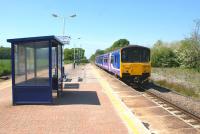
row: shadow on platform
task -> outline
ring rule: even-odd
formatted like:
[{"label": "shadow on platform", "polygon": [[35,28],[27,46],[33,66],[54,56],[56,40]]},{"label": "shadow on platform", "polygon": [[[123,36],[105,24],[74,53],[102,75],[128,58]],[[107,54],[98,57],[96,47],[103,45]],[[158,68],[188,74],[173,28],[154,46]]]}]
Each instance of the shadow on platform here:
[{"label": "shadow on platform", "polygon": [[64,89],[78,89],[79,87],[79,83],[68,83],[70,84],[65,84],[64,87]]},{"label": "shadow on platform", "polygon": [[55,105],[71,105],[75,104],[90,105],[100,105],[100,102],[98,97],[96,91],[63,91],[62,95],[58,98],[55,98]]}]

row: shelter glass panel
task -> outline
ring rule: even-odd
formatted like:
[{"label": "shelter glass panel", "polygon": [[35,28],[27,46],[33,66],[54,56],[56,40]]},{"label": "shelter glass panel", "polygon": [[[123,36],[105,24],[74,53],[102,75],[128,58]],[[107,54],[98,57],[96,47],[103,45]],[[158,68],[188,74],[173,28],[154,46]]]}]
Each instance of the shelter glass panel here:
[{"label": "shelter glass panel", "polygon": [[35,42],[23,43],[15,45],[15,84],[18,86],[48,86],[49,84],[49,46],[47,41],[43,41],[39,42]]},{"label": "shelter glass panel", "polygon": [[25,47],[22,45],[15,45],[15,49],[14,47],[15,51],[15,82],[16,84],[24,82],[26,78],[25,77]]}]

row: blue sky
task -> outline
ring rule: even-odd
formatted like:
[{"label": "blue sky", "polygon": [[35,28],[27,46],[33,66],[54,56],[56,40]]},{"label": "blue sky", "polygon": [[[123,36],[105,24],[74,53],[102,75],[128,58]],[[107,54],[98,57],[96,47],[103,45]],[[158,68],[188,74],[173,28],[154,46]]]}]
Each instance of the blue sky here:
[{"label": "blue sky", "polygon": [[[83,45],[81,46],[86,49],[86,56],[88,57],[98,49],[104,49],[110,46],[115,41],[121,38],[126,38],[133,44],[143,45],[149,47],[150,47],[159,39],[170,42],[179,40],[189,36],[194,26],[193,20],[200,18],[200,0],[124,0],[31,0],[0,0],[0,45],[9,46],[10,44],[6,42],[6,39],[10,38],[34,36],[53,35],[62,35],[62,28],[63,24],[61,19],[52,17],[51,14],[55,13],[61,16],[69,16],[75,13],[77,14],[77,18],[68,18],[66,24],[66,35],[70,35],[72,38],[71,43],[68,47],[73,47],[74,43],[77,46]],[[82,39],[77,40],[78,36]]]}]

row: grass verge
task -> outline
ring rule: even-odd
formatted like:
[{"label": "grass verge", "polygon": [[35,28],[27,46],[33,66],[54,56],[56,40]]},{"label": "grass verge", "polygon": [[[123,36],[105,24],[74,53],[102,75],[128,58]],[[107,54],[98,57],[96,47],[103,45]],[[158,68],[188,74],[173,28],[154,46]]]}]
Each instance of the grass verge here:
[{"label": "grass verge", "polygon": [[195,98],[196,98],[200,99],[200,94],[194,91],[196,90],[189,88],[188,88],[183,85],[176,83],[171,83],[166,80],[155,80],[157,81],[152,81],[155,83],[160,86],[173,90],[183,95],[188,96]]},{"label": "grass verge", "polygon": [[174,68],[153,68],[152,70],[152,74],[151,79],[155,84],[168,88],[177,92],[181,94],[187,96],[191,96],[189,97],[200,99],[200,73],[196,71],[188,69]]}]

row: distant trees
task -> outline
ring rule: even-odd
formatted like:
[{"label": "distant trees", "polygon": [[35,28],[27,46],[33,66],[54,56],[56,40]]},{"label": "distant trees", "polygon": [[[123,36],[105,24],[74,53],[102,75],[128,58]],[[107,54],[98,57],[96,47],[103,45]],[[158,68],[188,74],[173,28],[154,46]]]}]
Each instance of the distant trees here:
[{"label": "distant trees", "polygon": [[[74,48],[68,49],[70,48],[65,48],[64,51],[64,60],[69,62],[73,62],[74,60]],[[81,61],[86,60],[85,54],[85,50],[81,48],[75,48],[75,60],[78,61],[78,60]]]},{"label": "distant trees", "polygon": [[11,52],[10,54],[11,50],[9,47],[6,47],[0,46],[0,59],[10,59],[11,57]]},{"label": "distant trees", "polygon": [[10,63],[11,53],[10,54],[11,50],[9,47],[6,47],[0,46],[0,76],[7,75],[11,73],[11,61]]},{"label": "distant trees", "polygon": [[66,60],[73,61],[74,59],[74,49],[65,48],[64,51],[64,60]]}]

